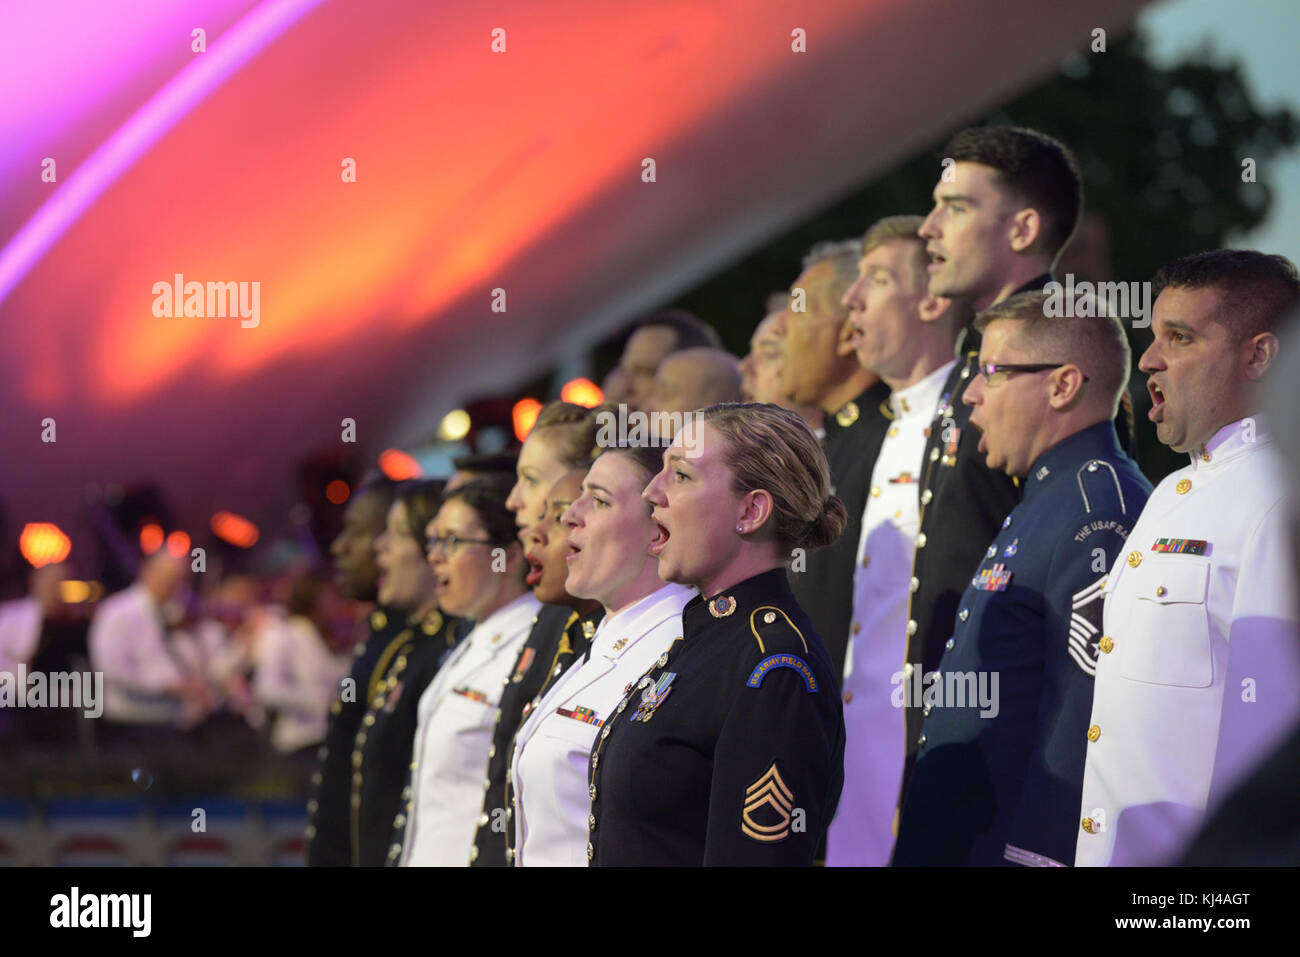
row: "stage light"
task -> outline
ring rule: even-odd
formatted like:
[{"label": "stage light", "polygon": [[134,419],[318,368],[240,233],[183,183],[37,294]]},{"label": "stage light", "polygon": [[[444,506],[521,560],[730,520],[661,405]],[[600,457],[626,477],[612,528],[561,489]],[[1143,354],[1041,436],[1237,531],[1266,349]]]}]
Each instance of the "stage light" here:
[{"label": "stage light", "polygon": [[438,428],[438,436],[441,440],[451,442],[463,440],[469,432],[472,424],[470,415],[464,409],[455,409],[445,415]]},{"label": "stage light", "polygon": [[398,449],[388,449],[380,454],[378,461],[381,470],[390,480],[399,481],[418,477],[422,475],[422,470],[418,462],[410,454]]},{"label": "stage light", "polygon": [[173,556],[179,558],[188,556],[191,545],[191,538],[186,532],[179,530],[175,530],[168,535],[166,541],[168,552]]},{"label": "stage light", "polygon": [[325,490],[325,494],[328,501],[335,505],[342,505],[347,501],[350,495],[350,489],[348,483],[340,479],[336,479],[328,483]]},{"label": "stage light", "polygon": [[62,562],[70,552],[71,545],[70,540],[57,525],[50,523],[27,523],[20,534],[20,551],[24,558],[34,567],[38,568],[48,564]]},{"label": "stage light", "polygon": [[211,527],[214,534],[223,541],[240,548],[251,548],[258,540],[260,534],[256,525],[239,515],[225,511],[219,511],[212,516]]},{"label": "stage light", "polygon": [[515,435],[520,442],[524,441],[528,434],[533,428],[542,407],[542,403],[536,399],[530,397],[522,399],[515,403],[512,412],[512,418]]},{"label": "stage light", "polygon": [[91,588],[90,583],[78,580],[65,580],[59,583],[61,601],[68,604],[77,604],[87,601],[91,595]]},{"label": "stage light", "polygon": [[588,408],[592,408],[600,404],[604,398],[603,391],[595,383],[585,378],[577,378],[566,383],[561,390],[561,400]]},{"label": "stage light", "polygon": [[150,555],[157,551],[163,545],[165,536],[162,527],[154,521],[141,526],[139,537],[140,547],[143,554]]}]

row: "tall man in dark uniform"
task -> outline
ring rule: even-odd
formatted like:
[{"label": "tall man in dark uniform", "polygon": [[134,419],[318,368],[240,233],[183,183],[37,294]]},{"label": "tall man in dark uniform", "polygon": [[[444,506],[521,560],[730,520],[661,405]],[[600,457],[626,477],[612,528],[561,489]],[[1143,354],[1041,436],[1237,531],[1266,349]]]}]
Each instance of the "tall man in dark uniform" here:
[{"label": "tall man in dark uniform", "polygon": [[[961,300],[979,312],[1019,291],[1040,290],[1051,278],[1051,269],[1076,229],[1082,212],[1082,181],[1074,157],[1064,145],[1036,131],[1012,127],[989,127],[961,130],[944,147],[945,170],[934,190],[935,205],[918,232],[930,257],[929,290],[932,295]],[[923,674],[935,670],[949,638],[963,591],[1005,517],[1021,498],[1015,478],[987,466],[978,448],[979,437],[969,426],[970,407],[961,400],[978,367],[979,334],[971,328],[958,344],[959,360],[944,386],[922,463],[921,506],[907,627],[909,639],[903,679],[910,683],[916,670]],[[907,761],[902,789],[905,795],[921,732],[922,707],[909,705],[906,710]]]},{"label": "tall man in dark uniform", "polygon": [[896,704],[920,705],[925,716],[916,763],[901,817],[894,864],[1069,866],[1073,861],[1094,675],[1101,638],[1102,584],[1151,491],[1151,485],[1120,447],[1113,421],[1132,364],[1125,333],[1115,317],[1048,318],[1044,315],[1045,293],[1016,294],[980,314],[974,326],[983,335],[978,373],[962,394],[988,466],[1024,482],[1024,499],[1007,516],[965,589],[936,673],[897,682]]},{"label": "tall man in dark uniform", "polygon": [[825,412],[823,445],[830,465],[832,492],[845,503],[849,519],[838,541],[822,549],[791,556],[790,575],[792,591],[825,642],[836,676],[842,675],[849,637],[856,547],[873,466],[889,423],[881,409],[890,391],[877,375],[861,367],[848,341],[846,330],[848,310],[841,300],[856,278],[862,244],[856,240],[818,244],[805,258],[803,271],[791,288],[791,305],[781,316],[777,331],[783,342],[781,385],[790,402],[817,406]]},{"label": "tall man in dark uniform", "polygon": [[[312,778],[314,791],[308,803],[307,862],[309,866],[348,866],[351,862],[350,815],[351,753],[355,737],[367,707],[366,693],[382,652],[406,626],[405,616],[378,607],[369,613],[367,639],[356,642],[350,676],[331,705],[326,737],[317,751],[321,763]],[[375,564],[374,539],[384,532],[389,510],[395,498],[397,485],[385,477],[361,485],[352,496],[345,511],[342,530],[330,545],[338,585],[344,596],[359,602],[376,602],[379,571]]]}]

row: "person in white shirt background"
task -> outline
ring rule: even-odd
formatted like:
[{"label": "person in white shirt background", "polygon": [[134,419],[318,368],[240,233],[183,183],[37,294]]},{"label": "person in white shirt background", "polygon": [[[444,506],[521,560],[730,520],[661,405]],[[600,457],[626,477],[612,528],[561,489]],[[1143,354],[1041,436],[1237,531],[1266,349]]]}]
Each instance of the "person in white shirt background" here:
[{"label": "person in white shirt background", "polygon": [[1217,250],[1177,261],[1159,271],[1154,280],[1153,343],[1139,359],[1153,402],[1149,415],[1163,444],[1189,455],[1192,464],[1166,477],[1151,496],[1105,583],[1105,604],[1082,794],[1076,865],[1159,865],[1175,860],[1222,797],[1272,749],[1300,714],[1300,636],[1289,522],[1288,478],[1261,413],[1260,388],[1282,348],[1274,328],[1300,298],[1300,277],[1287,259],[1247,250]]},{"label": "person in white shirt background", "polygon": [[653,447],[618,447],[602,451],[582,483],[581,494],[563,514],[569,552],[566,588],[573,595],[598,600],[606,611],[585,660],[572,667],[549,691],[518,732],[512,761],[516,866],[586,866],[589,815],[588,760],[595,738],[630,682],[636,681],[682,632],[681,610],[696,592],[687,586],[665,584],[658,576],[658,562],[647,550],[660,534],[640,493],[661,466],[661,450]]},{"label": "person in white shirt background", "polygon": [[[257,659],[253,683],[255,701],[276,714],[270,730],[270,744],[280,754],[291,755],[316,746],[325,736],[330,701],[338,691],[338,682],[347,671],[347,662],[331,653],[322,634],[320,583],[309,574],[300,574],[292,583],[285,616],[270,616],[257,637]],[[314,763],[314,750],[307,755]]]},{"label": "person in white shirt background", "polygon": [[866,231],[857,279],[845,294],[852,343],[860,365],[880,376],[892,390],[888,402],[892,420],[873,468],[855,562],[852,616],[843,687],[846,732],[845,781],[837,813],[828,834],[827,866],[883,866],[888,864],[895,840],[895,820],[906,752],[904,713],[892,701],[907,650],[907,610],[920,507],[918,491],[927,437],[944,383],[956,363],[955,344],[969,314],[965,305],[929,294],[925,242],[918,235],[922,216],[900,215],[880,219]]},{"label": "person in white shirt background", "polygon": [[51,563],[32,570],[29,575],[29,593],[27,597],[0,604],[0,672],[15,672],[19,665],[30,666],[37,652],[44,621],[62,605],[61,582],[69,577],[67,564]]},{"label": "person in white shirt background", "polygon": [[501,483],[478,479],[448,494],[432,525],[429,555],[435,577],[437,601],[446,614],[472,619],[477,624],[446,661],[419,701],[419,724],[413,749],[411,794],[400,862],[403,866],[465,866],[468,862],[483,798],[483,779],[502,685],[541,605],[524,584],[525,564],[512,510],[506,507],[507,488]]},{"label": "person in white shirt background", "polygon": [[151,725],[157,728],[191,728],[208,715],[214,704],[206,679],[170,640],[163,607],[180,591],[190,570],[187,562],[161,550],[144,560],[136,584],[102,601],[90,626],[89,643],[91,667],[104,673],[105,703],[105,731],[116,725]]}]

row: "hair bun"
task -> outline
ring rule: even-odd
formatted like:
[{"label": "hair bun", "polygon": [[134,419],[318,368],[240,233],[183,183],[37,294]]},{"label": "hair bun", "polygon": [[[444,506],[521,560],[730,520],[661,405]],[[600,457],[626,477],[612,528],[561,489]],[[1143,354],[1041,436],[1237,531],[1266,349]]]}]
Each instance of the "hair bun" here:
[{"label": "hair bun", "polygon": [[841,499],[832,495],[824,501],[820,515],[808,523],[808,532],[803,543],[803,547],[811,549],[821,548],[832,544],[839,539],[847,522],[847,510]]}]

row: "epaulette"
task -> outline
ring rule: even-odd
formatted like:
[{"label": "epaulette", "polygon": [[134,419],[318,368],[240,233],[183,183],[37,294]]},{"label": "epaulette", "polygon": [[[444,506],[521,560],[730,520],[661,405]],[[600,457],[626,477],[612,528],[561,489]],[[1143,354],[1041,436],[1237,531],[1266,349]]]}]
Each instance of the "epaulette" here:
[{"label": "epaulette", "polygon": [[774,670],[783,668],[793,670],[801,676],[808,692],[815,693],[820,689],[816,674],[803,656],[808,653],[807,643],[799,629],[782,609],[767,604],[752,610],[749,619],[750,629],[760,652],[765,656],[752,670],[745,681],[748,688],[759,688],[768,674]]},{"label": "epaulette", "polygon": [[1091,459],[1079,468],[1076,477],[1077,484],[1086,512],[1090,514],[1104,503],[1117,502],[1122,514],[1127,514],[1127,505],[1119,478],[1113,464],[1101,459]]}]

